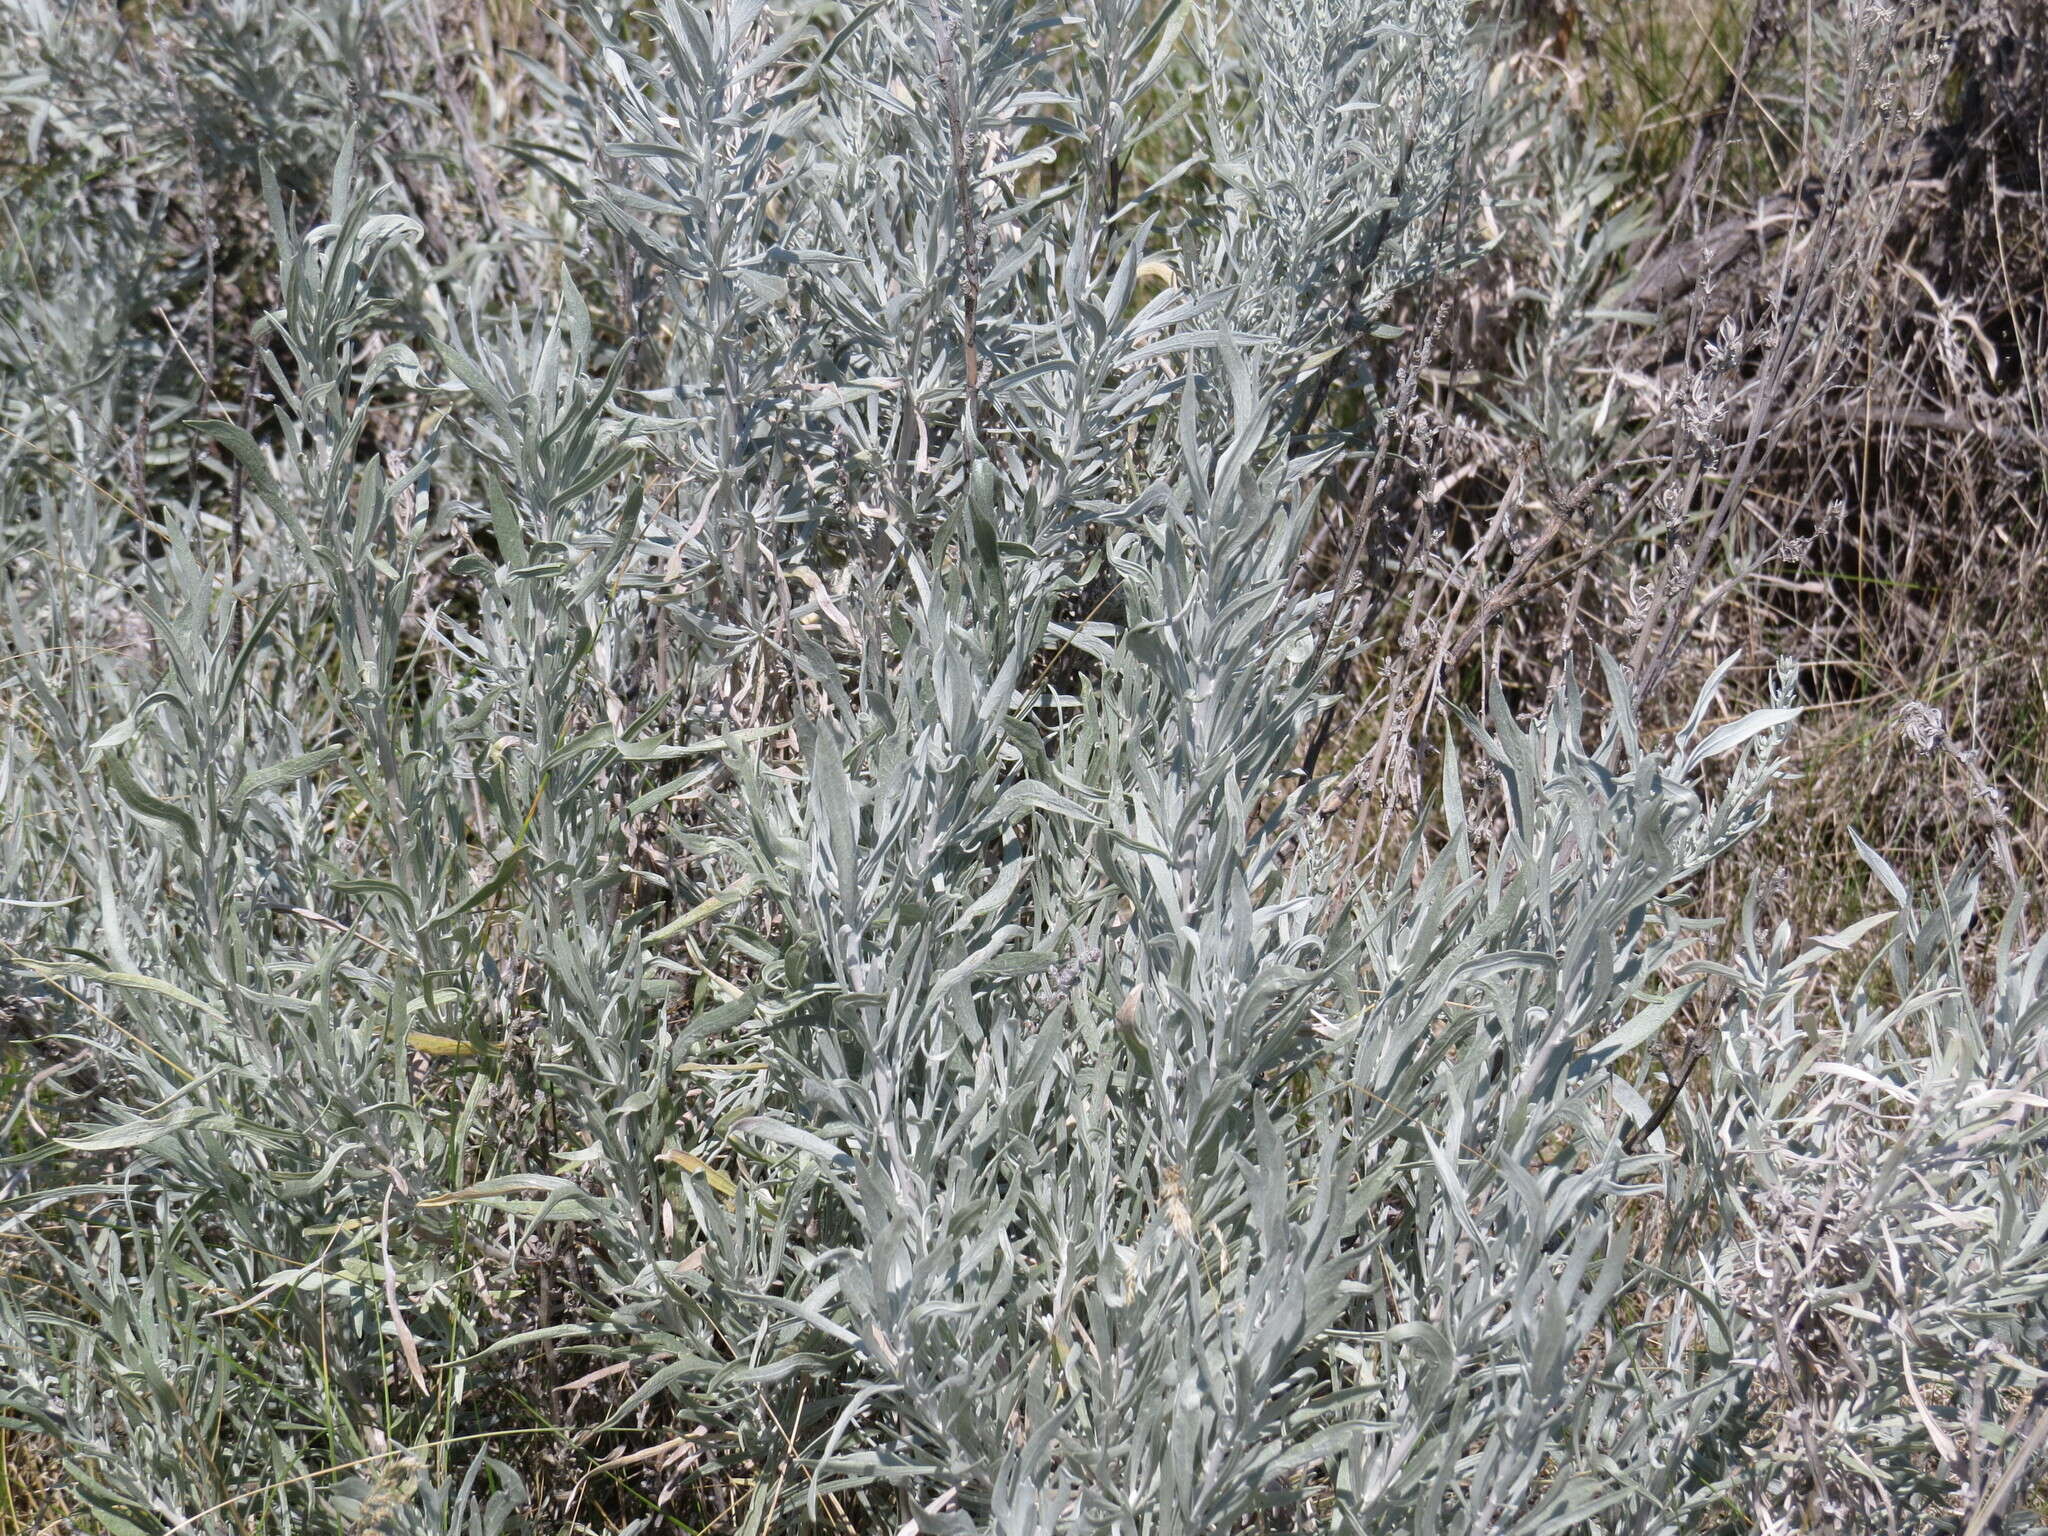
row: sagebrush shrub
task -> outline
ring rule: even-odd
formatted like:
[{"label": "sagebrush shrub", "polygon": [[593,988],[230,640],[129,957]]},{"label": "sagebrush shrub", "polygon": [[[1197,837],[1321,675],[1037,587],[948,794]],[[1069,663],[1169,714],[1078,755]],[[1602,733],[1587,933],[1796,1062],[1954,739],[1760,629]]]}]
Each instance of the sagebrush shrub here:
[{"label": "sagebrush shrub", "polygon": [[1798,678],[1782,666],[1770,707],[1718,717],[1731,658],[1673,733],[1638,724],[1636,679],[1603,651],[1536,708],[1442,718],[1434,795],[1367,865],[1336,835],[1338,787],[1301,766],[1346,635],[1302,559],[1322,499],[1415,426],[1412,375],[1340,414],[1331,382],[1413,291],[1473,257],[1469,157],[1499,101],[1485,79],[1490,34],[1439,0],[1287,0],[1232,12],[1166,3],[601,6],[451,24],[431,6],[217,7],[65,16],[14,0],[6,54],[19,194],[0,347],[0,527],[12,652],[0,765],[10,1107],[0,1408],[62,1465],[58,1518],[116,1532],[739,1528],[990,1532],[1919,1530],[2007,1511],[2045,1434],[2048,956],[2016,905],[1989,971],[1965,959],[1971,879],[1924,903],[1868,852],[1896,907],[1803,947],[1756,906],[1717,922],[1698,895],[1785,784]]}]

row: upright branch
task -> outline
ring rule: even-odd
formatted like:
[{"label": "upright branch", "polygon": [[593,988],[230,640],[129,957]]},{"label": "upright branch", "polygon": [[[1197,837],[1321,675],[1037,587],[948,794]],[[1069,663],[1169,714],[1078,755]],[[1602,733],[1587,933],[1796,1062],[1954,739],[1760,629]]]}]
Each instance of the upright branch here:
[{"label": "upright branch", "polygon": [[980,248],[978,222],[974,205],[972,160],[974,147],[966,118],[964,83],[951,19],[942,0],[930,0],[940,96],[948,127],[955,200],[960,230],[960,269],[965,386],[964,443],[970,462],[979,437],[979,363],[976,337],[980,272]]}]

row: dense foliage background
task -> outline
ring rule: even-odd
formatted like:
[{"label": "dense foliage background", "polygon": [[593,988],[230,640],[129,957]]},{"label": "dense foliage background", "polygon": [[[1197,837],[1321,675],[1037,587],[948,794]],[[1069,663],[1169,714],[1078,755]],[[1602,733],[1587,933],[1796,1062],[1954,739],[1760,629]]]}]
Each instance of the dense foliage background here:
[{"label": "dense foliage background", "polygon": [[2048,828],[2047,16],[2034,0],[1517,0],[1077,0],[579,0],[0,0],[0,1532],[1048,1532],[2026,1532],[2048,1516],[2048,952],[2034,907]]}]

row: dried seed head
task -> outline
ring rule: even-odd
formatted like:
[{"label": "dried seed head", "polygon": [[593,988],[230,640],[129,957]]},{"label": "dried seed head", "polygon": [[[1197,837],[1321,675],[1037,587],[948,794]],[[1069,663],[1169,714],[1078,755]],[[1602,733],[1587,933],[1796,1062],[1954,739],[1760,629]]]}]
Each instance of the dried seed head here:
[{"label": "dried seed head", "polygon": [[1939,709],[1918,701],[1909,701],[1898,710],[1893,718],[1895,726],[1915,752],[1924,757],[1931,757],[1950,745],[1943,715]]}]

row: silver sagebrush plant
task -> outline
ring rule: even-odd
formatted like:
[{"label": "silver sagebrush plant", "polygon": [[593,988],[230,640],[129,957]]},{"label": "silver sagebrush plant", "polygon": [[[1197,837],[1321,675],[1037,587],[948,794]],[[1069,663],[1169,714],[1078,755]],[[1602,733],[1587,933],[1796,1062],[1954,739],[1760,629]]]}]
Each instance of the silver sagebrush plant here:
[{"label": "silver sagebrush plant", "polygon": [[[1898,908],[1813,944],[1698,910],[1708,874],[1766,815],[1793,704],[1715,721],[1725,666],[1671,741],[1646,740],[1620,666],[1520,719],[1503,698],[1446,730],[1437,807],[1391,832],[1392,868],[1347,869],[1295,755],[1324,698],[1328,605],[1297,577],[1306,525],[1372,442],[1317,422],[1392,297],[1460,256],[1461,152],[1486,98],[1463,9],[1426,0],[1305,0],[1239,9],[1147,3],[585,4],[516,36],[518,95],[451,86],[478,63],[425,4],[193,7],[137,37],[110,11],[67,29],[30,0],[4,0],[7,108],[36,167],[0,262],[0,552],[11,669],[0,705],[0,1024],[10,1051],[0,1258],[0,1414],[60,1459],[67,1520],[114,1532],[649,1530],[1211,1533],[1988,1529],[2046,1437],[2048,952],[2013,926],[1987,975],[1964,965],[1967,879],[1925,908],[1871,855]],[[1493,768],[1499,791],[1470,805],[1459,741]],[[144,192],[192,185],[207,230]]]}]

